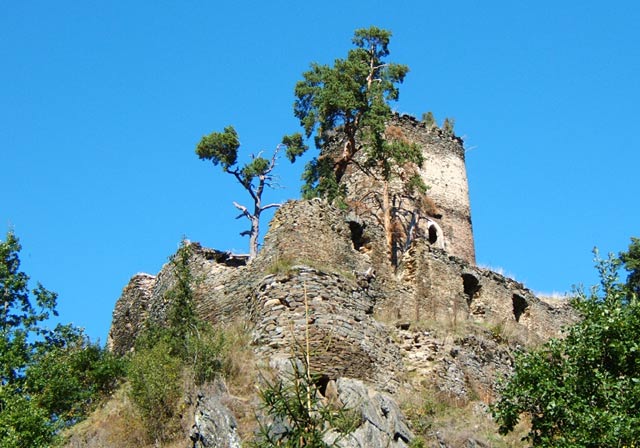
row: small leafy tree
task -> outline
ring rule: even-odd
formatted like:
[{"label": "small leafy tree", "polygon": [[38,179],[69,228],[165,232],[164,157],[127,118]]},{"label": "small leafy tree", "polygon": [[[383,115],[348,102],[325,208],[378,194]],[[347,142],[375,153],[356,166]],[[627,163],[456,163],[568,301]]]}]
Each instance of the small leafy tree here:
[{"label": "small leafy tree", "polygon": [[39,285],[31,291],[28,286],[29,278],[20,268],[19,254],[21,247],[18,238],[10,231],[4,241],[0,241],[0,447],[49,446],[54,442],[60,430],[80,420],[99,396],[113,389],[124,372],[124,364],[96,344],[91,343],[81,330],[71,325],[59,325],[51,331],[45,325],[50,316],[56,316],[56,294]]},{"label": "small leafy tree", "polygon": [[139,412],[149,440],[157,444],[169,440],[176,435],[179,425],[179,399],[184,395],[183,378],[192,378],[197,386],[212,380],[218,375],[225,373],[225,369],[229,368],[230,361],[227,355],[229,345],[223,332],[199,318],[195,310],[194,291],[199,279],[193,275],[190,264],[193,254],[192,246],[184,239],[177,253],[169,258],[175,280],[174,284],[165,294],[164,298],[169,304],[165,323],[148,321],[145,329],[136,341],[135,350],[131,357],[127,378],[129,382],[129,396]]},{"label": "small leafy tree", "polygon": [[215,132],[203,137],[197,146],[195,152],[201,160],[209,160],[215,165],[220,165],[225,173],[232,175],[249,194],[253,202],[253,211],[243,205],[233,201],[233,205],[242,212],[237,218],[246,217],[250,222],[251,226],[249,230],[240,233],[244,236],[249,236],[250,260],[256,257],[258,250],[260,216],[263,211],[281,206],[276,203],[262,204],[262,197],[265,187],[273,186],[274,177],[273,172],[275,168],[278,154],[282,147],[286,148],[286,156],[293,163],[297,157],[306,151],[301,134],[293,134],[284,137],[281,144],[276,147],[271,157],[267,159],[262,157],[260,152],[257,156],[252,154],[250,162],[238,167],[238,152],[240,145],[238,135],[233,126],[226,126],[223,132]]},{"label": "small leafy tree", "polygon": [[[354,411],[340,407],[335,403],[323,403],[318,385],[320,377],[312,373],[309,328],[309,304],[305,288],[304,297],[306,322],[304,345],[294,338],[295,350],[302,356],[291,358],[291,372],[283,378],[278,378],[274,381],[265,380],[267,385],[259,390],[263,411],[266,417],[258,422],[260,427],[257,441],[254,445],[255,448],[274,448],[278,447],[297,448],[328,448],[336,446],[342,437],[354,431],[361,422],[361,418]],[[325,437],[331,429],[338,434],[330,445],[325,441]],[[270,425],[263,420],[270,420]]]},{"label": "small leafy tree", "polygon": [[454,131],[455,121],[453,118],[445,118],[442,129],[445,134],[450,135],[454,135]]},{"label": "small leafy tree", "polygon": [[569,329],[565,339],[553,339],[538,350],[518,356],[514,373],[502,390],[501,397],[492,408],[502,434],[513,430],[523,413],[531,419],[531,428],[527,439],[536,447],[573,447],[632,446],[640,440],[640,343],[637,338],[640,333],[640,303],[636,294],[629,294],[629,285],[618,282],[618,270],[622,260],[611,255],[606,261],[598,260],[597,265],[601,280],[601,290],[593,288],[589,294],[580,290],[572,303],[584,319]]},{"label": "small leafy tree", "polygon": [[[300,448],[304,447],[315,448],[329,448],[323,439],[329,428],[328,423],[333,418],[333,411],[329,408],[322,405],[319,400],[319,393],[307,367],[300,364],[293,360],[291,377],[268,383],[259,392],[265,414],[278,425],[269,425],[261,422],[259,440],[256,444],[256,448],[273,448],[277,447]],[[279,431],[273,430],[277,426]]]},{"label": "small leafy tree", "polygon": [[172,345],[169,338],[158,338],[153,345],[138,350],[133,354],[127,374],[130,387],[128,391],[129,396],[136,407],[149,437],[156,444],[167,440],[173,436],[177,429],[178,424],[175,418],[178,412],[178,401],[183,393],[181,377],[183,366],[182,360],[172,354]]}]

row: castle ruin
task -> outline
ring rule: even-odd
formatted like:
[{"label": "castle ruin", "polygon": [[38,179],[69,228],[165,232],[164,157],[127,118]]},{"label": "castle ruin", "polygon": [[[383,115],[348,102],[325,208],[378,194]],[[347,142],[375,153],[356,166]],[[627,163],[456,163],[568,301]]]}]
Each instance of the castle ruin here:
[{"label": "castle ruin", "polygon": [[[383,417],[364,420],[355,432],[361,440],[375,438],[380,442],[364,442],[356,446],[407,448],[413,436],[394,399],[428,393],[461,403],[488,402],[495,396],[495,382],[511,373],[514,352],[559,335],[561,328],[575,321],[577,315],[566,303],[548,303],[538,298],[521,283],[476,265],[462,140],[437,128],[430,128],[412,117],[395,115],[388,124],[396,134],[421,147],[425,160],[424,167],[403,166],[389,186],[396,207],[401,210],[400,237],[415,232],[402,249],[396,266],[389,262],[384,230],[375,216],[380,185],[377,179],[350,165],[342,179],[346,188],[346,209],[321,199],[288,201],[276,211],[258,256],[247,265],[230,254],[189,243],[188,269],[197,281],[192,291],[197,316],[223,329],[240,324],[249,337],[252,354],[263,365],[281,372],[289,359],[311,353],[310,365],[327,398],[334,389],[342,401],[340,385],[356,379],[363,392],[357,395],[358,404],[379,411]],[[107,348],[120,356],[134,350],[136,339],[150,323],[166,324],[177,273],[172,263],[167,263],[157,275],[139,274],[133,277],[116,303]],[[402,176],[418,173],[429,187],[426,195],[407,195]],[[384,396],[384,405],[371,405],[377,396]],[[196,411],[196,422],[204,414]]]},{"label": "castle ruin", "polygon": [[[404,241],[412,241],[408,234],[412,232],[437,248],[442,249],[472,265],[476,264],[468,186],[465,162],[465,153],[462,139],[437,127],[430,127],[411,116],[394,114],[387,126],[387,133],[406,142],[418,145],[424,157],[423,167],[403,166],[390,182],[392,204],[398,215],[397,231]],[[380,215],[380,202],[375,193],[382,191],[381,181],[361,168],[364,164],[364,151],[360,151],[341,179],[346,191],[346,202],[350,209],[370,225],[376,225],[375,217]],[[414,174],[418,174],[428,188],[426,195],[407,192],[406,187],[409,177]],[[331,155],[336,151],[335,147],[325,151],[320,155]],[[406,252],[408,244],[399,251]]]}]

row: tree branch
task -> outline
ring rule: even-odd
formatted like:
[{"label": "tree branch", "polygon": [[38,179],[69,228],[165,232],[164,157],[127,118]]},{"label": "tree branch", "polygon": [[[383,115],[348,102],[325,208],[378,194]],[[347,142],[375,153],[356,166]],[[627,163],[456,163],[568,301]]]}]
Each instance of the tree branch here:
[{"label": "tree branch", "polygon": [[233,204],[234,206],[240,210],[241,210],[242,213],[236,217],[236,219],[241,218],[239,217],[246,216],[249,220],[253,219],[253,215],[250,213],[246,207],[239,204],[234,201]]},{"label": "tree branch", "polygon": [[246,180],[238,169],[233,169],[235,170],[228,170],[227,172],[233,175],[238,181],[248,192],[254,201],[257,201],[258,199],[252,187],[251,183],[246,181]]},{"label": "tree branch", "polygon": [[282,206],[282,204],[280,203],[272,203],[261,207],[261,211],[263,211],[272,208],[277,208]]}]

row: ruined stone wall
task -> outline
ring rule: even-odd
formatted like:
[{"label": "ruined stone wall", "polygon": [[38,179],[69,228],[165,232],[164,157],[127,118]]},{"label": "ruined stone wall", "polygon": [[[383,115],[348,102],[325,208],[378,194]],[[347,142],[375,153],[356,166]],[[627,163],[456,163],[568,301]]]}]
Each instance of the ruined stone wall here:
[{"label": "ruined stone wall", "polygon": [[539,299],[521,283],[492,271],[470,265],[458,258],[436,249],[421,241],[417,241],[407,253],[402,261],[399,271],[399,279],[408,286],[411,293],[404,295],[398,303],[394,304],[401,319],[412,321],[437,321],[453,329],[457,325],[464,325],[465,321],[486,324],[487,328],[516,333],[523,343],[529,344],[559,336],[562,328],[574,322],[576,318],[574,310],[566,303],[553,306]]},{"label": "ruined stone wall", "polygon": [[253,264],[254,268],[267,272],[278,265],[303,264],[317,267],[323,270],[342,270],[346,272],[357,270],[366,270],[369,263],[367,257],[355,249],[350,226],[345,214],[323,200],[315,199],[308,201],[289,201],[277,210],[272,220],[261,251]]},{"label": "ruined stone wall", "polygon": [[374,384],[383,390],[394,391],[399,384],[398,376],[402,369],[402,361],[398,347],[392,343],[390,329],[373,318],[375,298],[368,294],[369,284],[372,279],[363,277],[351,278],[336,274],[322,272],[307,266],[292,266],[287,272],[264,277],[253,299],[251,318],[255,325],[254,340],[259,352],[270,357],[277,356],[289,357],[293,352],[301,357],[305,351],[308,336],[312,369],[316,373],[332,380],[342,377],[358,378]]},{"label": "ruined stone wall", "polygon": [[[433,246],[441,248],[471,264],[475,264],[475,253],[464,151],[462,139],[436,128],[430,128],[413,117],[406,115],[394,115],[387,126],[387,133],[396,138],[419,145],[424,157],[424,163],[421,169],[409,164],[396,170],[388,186],[393,206],[398,211],[396,232],[402,235],[401,240],[405,240],[410,223],[415,216],[414,210],[420,210],[418,225],[420,236],[430,241]],[[357,153],[340,182],[345,186],[347,204],[357,214],[374,225],[382,226],[381,192],[384,187],[376,168],[366,167],[366,149]],[[413,174],[419,174],[428,188],[426,196],[407,192],[406,185]],[[331,157],[339,157],[341,145],[338,134],[323,155]],[[430,235],[429,228],[434,222],[438,230]],[[400,246],[399,253],[405,249]]]},{"label": "ruined stone wall", "polygon": [[[256,277],[244,264],[244,260],[235,258],[227,253],[202,247],[197,243],[189,243],[191,254],[188,263],[194,282],[193,288],[196,311],[201,318],[216,324],[224,324],[234,319],[242,318],[248,314],[248,301],[257,281]],[[171,304],[166,293],[176,284],[175,267],[168,261],[157,275],[136,274],[124,289],[114,308],[111,327],[109,332],[107,347],[114,353],[123,354],[131,350],[137,337],[143,330],[148,321],[160,324],[165,323],[167,312]]]},{"label": "ruined stone wall", "polygon": [[468,186],[465,161],[465,153],[462,140],[454,135],[448,135],[437,128],[433,129],[428,129],[425,124],[408,115],[394,116],[391,123],[401,128],[406,137],[412,142],[418,144],[423,150],[425,161],[420,173],[425,183],[429,188],[428,195],[435,203],[442,216],[438,221],[444,233],[445,241],[445,250],[449,253],[463,259],[468,263],[475,264],[475,253]]},{"label": "ruined stone wall", "polygon": [[153,300],[153,290],[156,280],[156,276],[140,273],[133,276],[129,282],[125,287],[120,298],[117,302],[113,312],[111,328],[108,336],[107,345],[108,349],[112,352],[121,355],[130,350],[142,328],[142,323],[146,321],[148,317],[150,304]]},{"label": "ruined stone wall", "polygon": [[[350,212],[336,208],[321,200],[288,202],[276,212],[262,250],[254,261],[244,266],[223,252],[203,248],[194,243],[189,264],[195,279],[196,308],[200,316],[217,325],[241,319],[252,333],[256,353],[267,360],[287,358],[305,346],[308,331],[314,371],[331,380],[343,377],[358,378],[387,391],[393,391],[408,371],[423,372],[447,390],[464,395],[471,390],[460,381],[488,382],[494,359],[500,359],[500,372],[510,368],[503,347],[497,356],[482,355],[483,346],[493,351],[504,342],[470,338],[451,341],[446,335],[471,329],[471,337],[481,328],[505,340],[511,340],[526,346],[559,334],[559,328],[575,320],[575,314],[566,306],[552,306],[539,300],[522,284],[493,272],[478,268],[422,240],[416,240],[402,258],[397,273],[392,270],[384,252],[384,238],[376,228],[361,222]],[[109,340],[111,350],[122,354],[130,349],[148,318],[162,323],[169,305],[166,293],[176,281],[171,262],[156,276],[140,274],[133,278],[116,305]]]}]

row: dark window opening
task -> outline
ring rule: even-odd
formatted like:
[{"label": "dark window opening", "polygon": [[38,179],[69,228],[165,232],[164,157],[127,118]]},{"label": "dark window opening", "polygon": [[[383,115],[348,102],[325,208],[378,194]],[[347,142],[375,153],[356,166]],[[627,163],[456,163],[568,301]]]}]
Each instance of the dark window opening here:
[{"label": "dark window opening", "polygon": [[330,380],[329,376],[325,374],[323,374],[314,379],[314,383],[317,388],[318,392],[324,397],[326,397],[326,391],[328,384]]},{"label": "dark window opening", "polygon": [[525,298],[517,294],[513,294],[512,299],[514,316],[517,322],[519,322],[519,319],[529,306]]},{"label": "dark window opening", "polygon": [[469,306],[470,306],[473,299],[478,291],[480,290],[481,286],[478,278],[474,274],[470,273],[463,273],[462,276],[464,293],[467,297],[467,302]]},{"label": "dark window opening", "polygon": [[432,225],[428,227],[428,240],[430,244],[434,244],[436,243],[438,239],[437,230],[436,226]]},{"label": "dark window opening", "polygon": [[349,226],[351,234],[351,238],[353,245],[354,249],[359,250],[368,243],[368,238],[364,237],[365,226],[354,221],[349,221]]}]

